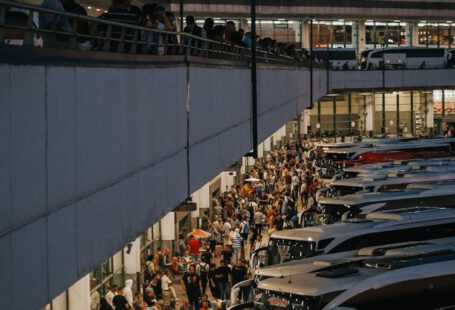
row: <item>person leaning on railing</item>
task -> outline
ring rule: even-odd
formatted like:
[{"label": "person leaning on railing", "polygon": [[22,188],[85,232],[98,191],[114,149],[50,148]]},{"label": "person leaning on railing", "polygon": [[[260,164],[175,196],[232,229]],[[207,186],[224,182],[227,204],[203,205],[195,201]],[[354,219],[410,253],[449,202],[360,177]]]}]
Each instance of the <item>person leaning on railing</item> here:
[{"label": "person leaning on railing", "polygon": [[[58,15],[43,13],[39,13],[39,27],[42,29],[71,33],[73,30],[69,20],[67,16]],[[56,35],[47,33],[42,35],[43,41],[43,47],[64,47],[62,48],[70,47],[69,35],[59,34]],[[66,12],[62,4],[59,0],[44,0],[41,6],[44,8],[62,12]]]},{"label": "person leaning on railing", "polygon": [[[172,31],[176,30],[175,21],[175,17],[173,18],[174,22],[173,26],[171,22],[169,16],[171,16],[170,14],[166,13],[164,7],[160,6],[156,4],[145,4],[142,9],[142,14],[144,21],[144,26],[151,29],[155,29],[161,31]],[[161,34],[152,32],[147,32],[143,31],[142,34],[142,40],[147,42],[147,52],[151,54],[160,55],[164,55],[166,52],[166,48],[165,44],[169,41],[168,35]]]}]

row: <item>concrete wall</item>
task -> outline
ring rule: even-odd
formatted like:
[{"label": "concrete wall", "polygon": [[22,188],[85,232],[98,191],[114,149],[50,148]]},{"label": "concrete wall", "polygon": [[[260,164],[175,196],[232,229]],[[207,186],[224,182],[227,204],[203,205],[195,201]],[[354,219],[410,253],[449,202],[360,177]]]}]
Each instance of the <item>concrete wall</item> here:
[{"label": "concrete wall", "polygon": [[[44,305],[144,231],[185,198],[251,149],[250,71],[246,68],[233,67],[182,66],[141,68],[23,65],[0,65],[0,204],[0,299],[8,301],[8,309],[35,309]],[[261,68],[259,72],[259,138],[263,139],[296,116],[298,112],[309,105],[308,71]],[[189,179],[187,173],[187,133],[189,138]],[[326,83],[317,76],[314,88]]]}]

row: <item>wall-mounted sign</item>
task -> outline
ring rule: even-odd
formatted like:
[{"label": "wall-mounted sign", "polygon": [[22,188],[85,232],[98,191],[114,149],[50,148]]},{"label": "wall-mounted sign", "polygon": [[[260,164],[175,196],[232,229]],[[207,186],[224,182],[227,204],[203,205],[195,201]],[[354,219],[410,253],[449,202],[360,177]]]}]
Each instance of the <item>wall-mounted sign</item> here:
[{"label": "wall-mounted sign", "polygon": [[[444,93],[444,100],[445,114],[455,114],[455,91],[453,90],[445,90]],[[442,107],[443,103],[442,96],[442,90],[437,90],[433,91],[433,101],[434,113],[438,114],[442,114]]]}]

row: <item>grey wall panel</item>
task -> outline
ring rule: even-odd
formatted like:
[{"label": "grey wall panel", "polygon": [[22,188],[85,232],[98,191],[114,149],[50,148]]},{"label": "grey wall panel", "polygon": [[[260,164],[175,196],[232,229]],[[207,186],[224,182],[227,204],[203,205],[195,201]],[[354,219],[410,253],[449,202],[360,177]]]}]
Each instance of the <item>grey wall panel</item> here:
[{"label": "grey wall panel", "polygon": [[190,191],[193,192],[195,191],[205,184],[212,177],[216,175],[216,171],[221,171],[222,168],[219,159],[219,152],[223,152],[225,147],[229,147],[229,145],[225,145],[222,149],[218,149],[219,144],[217,138],[215,138],[206,140],[202,143],[196,144],[190,148]]},{"label": "grey wall panel", "polygon": [[127,103],[121,99],[126,99],[125,94],[127,88],[124,70],[106,69],[76,68],[76,81],[77,105],[76,115],[77,123],[77,189],[79,194],[85,193],[101,186],[105,183],[114,180],[121,175],[120,167],[121,159],[121,105]]},{"label": "grey wall panel", "polygon": [[166,195],[167,199],[166,204],[162,206],[163,215],[170,211],[174,207],[184,200],[188,195],[187,168],[187,162],[186,151],[183,151],[166,160]]},{"label": "grey wall panel", "polygon": [[45,141],[45,90],[44,86],[45,80],[43,67],[33,66],[17,66],[10,72],[11,120],[11,157],[13,205],[13,222],[18,223],[45,210],[46,198]]},{"label": "grey wall panel", "polygon": [[76,194],[76,110],[75,77],[75,69],[70,67],[51,67],[47,69],[47,109],[48,131],[48,154],[47,158],[48,172],[48,207],[59,205],[71,200]]},{"label": "grey wall panel", "polygon": [[48,299],[48,269],[47,252],[46,219],[43,218],[12,233],[12,261],[10,265],[10,272],[12,276],[13,291],[11,297],[7,299],[12,307],[8,308],[16,310],[35,309],[40,305],[44,305]]},{"label": "grey wall panel", "polygon": [[10,70],[8,66],[4,65],[0,65],[0,151],[0,207],[0,231],[7,229],[12,223],[12,204],[10,172],[11,172],[11,160],[10,119],[10,89],[9,85],[10,77]]},{"label": "grey wall panel", "polygon": [[[137,213],[137,222],[140,227],[149,227],[163,216],[167,201],[166,178],[166,163],[160,163],[145,170],[138,175],[139,191],[139,205],[137,209],[132,211]],[[173,178],[177,179],[177,175]]]},{"label": "grey wall panel", "polygon": [[0,238],[0,248],[2,249],[0,252],[0,296],[1,300],[8,301],[8,305],[15,301],[12,300],[13,292],[12,284],[13,282],[13,277],[17,277],[12,272],[12,250],[11,235],[7,235]]},{"label": "grey wall panel", "polygon": [[82,200],[77,203],[77,226],[78,274],[82,275],[91,271],[93,267],[106,259],[125,244],[133,239],[130,225],[134,222],[135,214],[130,212],[130,204],[133,203],[126,198],[138,194],[138,191],[134,193],[128,192],[134,190],[134,184],[135,178],[128,178],[87,198]]},{"label": "grey wall panel", "polygon": [[56,296],[61,293],[64,288],[68,287],[78,279],[77,266],[76,222],[76,215],[75,204],[72,204],[49,215],[47,219],[47,229],[48,237],[47,244],[49,257],[48,260],[50,268],[49,269],[49,296]]},{"label": "grey wall panel", "polygon": [[[251,90],[249,76],[249,71],[245,69],[232,69],[210,68],[190,67],[190,78],[191,86],[190,93],[191,97],[190,108],[190,144],[200,141],[216,133],[222,132],[240,121],[249,118],[250,114]],[[229,78],[225,77],[226,70],[229,70]]]}]

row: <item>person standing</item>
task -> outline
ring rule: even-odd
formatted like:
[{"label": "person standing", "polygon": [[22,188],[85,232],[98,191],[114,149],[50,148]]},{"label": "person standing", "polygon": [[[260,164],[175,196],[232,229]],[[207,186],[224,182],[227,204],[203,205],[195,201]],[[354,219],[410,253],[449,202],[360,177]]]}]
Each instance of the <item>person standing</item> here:
[{"label": "person standing", "polygon": [[199,240],[198,240],[192,235],[189,236],[188,247],[190,255],[193,260],[197,260],[199,259],[200,249],[199,251],[200,245]]},{"label": "person standing", "polygon": [[237,264],[233,267],[232,272],[232,284],[233,286],[238,283],[242,281],[246,280],[247,273],[247,269],[244,265],[244,263],[242,259],[241,259],[237,261]]},{"label": "person standing", "polygon": [[146,310],[147,306],[147,305],[144,301],[142,296],[140,292],[139,291],[135,293],[135,300],[133,305],[133,309],[136,310]]},{"label": "person standing", "polygon": [[221,300],[226,300],[230,298],[230,291],[229,276],[231,272],[231,270],[228,265],[228,263],[226,260],[222,260],[221,265],[217,268],[216,275],[217,283],[220,295]]},{"label": "person standing", "polygon": [[171,289],[171,285],[172,283],[171,278],[172,276],[170,270],[166,269],[163,276],[161,279],[162,296],[164,309],[169,309],[171,305],[172,296]]},{"label": "person standing", "polygon": [[115,296],[117,292],[118,288],[118,286],[114,284],[111,288],[107,287],[107,293],[105,294],[105,298],[108,304],[112,307],[114,306],[113,303],[113,299]]},{"label": "person standing", "polygon": [[131,309],[133,309],[133,291],[132,293],[133,280],[131,279],[129,279],[125,281],[125,287],[123,291],[123,294],[127,301]]},{"label": "person standing", "polygon": [[198,309],[199,303],[199,298],[201,295],[202,287],[202,283],[199,277],[196,273],[196,270],[194,265],[189,266],[189,271],[182,276],[181,282],[185,289],[188,297],[188,299],[193,308],[194,309]]},{"label": "person standing", "polygon": [[210,264],[205,261],[201,261],[196,267],[196,272],[200,278],[201,279],[202,287],[202,294],[206,294],[206,290],[208,281],[208,277],[210,269]]},{"label": "person standing", "polygon": [[123,295],[123,288],[119,287],[117,294],[113,299],[113,303],[115,307],[115,310],[132,310],[127,300]]},{"label": "person standing", "polygon": [[234,263],[235,263],[242,258],[241,255],[242,253],[243,239],[239,232],[239,228],[236,228],[234,232],[234,239],[232,244]]}]

